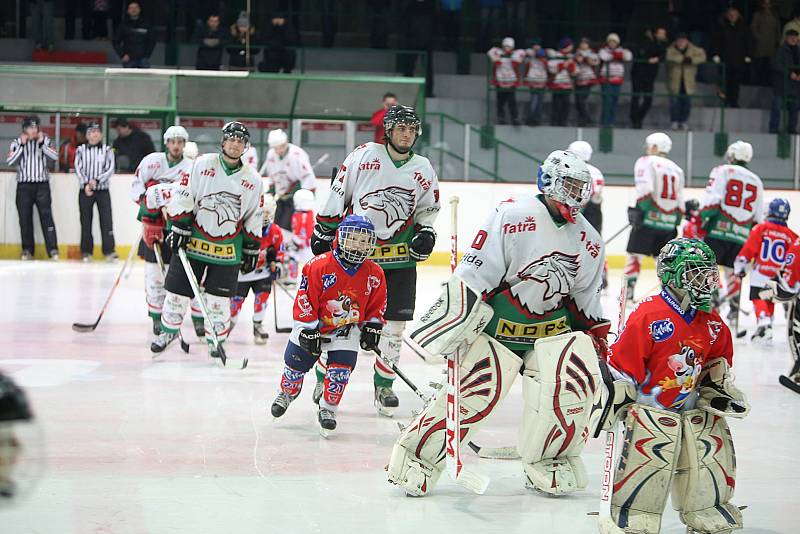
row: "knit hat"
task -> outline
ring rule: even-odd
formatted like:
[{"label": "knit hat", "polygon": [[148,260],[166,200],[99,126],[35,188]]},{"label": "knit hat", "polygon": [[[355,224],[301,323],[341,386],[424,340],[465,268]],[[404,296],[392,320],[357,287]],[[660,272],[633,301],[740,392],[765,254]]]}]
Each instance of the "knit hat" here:
[{"label": "knit hat", "polygon": [[562,37],[559,41],[558,46],[560,51],[574,44],[572,39],[569,37]]},{"label": "knit hat", "polygon": [[515,48],[515,42],[514,38],[510,37],[505,37],[502,41],[502,47],[506,47]]},{"label": "knit hat", "polygon": [[618,34],[613,32],[608,34],[606,38],[606,42],[614,41],[618,43],[618,44],[622,42],[621,41]]}]

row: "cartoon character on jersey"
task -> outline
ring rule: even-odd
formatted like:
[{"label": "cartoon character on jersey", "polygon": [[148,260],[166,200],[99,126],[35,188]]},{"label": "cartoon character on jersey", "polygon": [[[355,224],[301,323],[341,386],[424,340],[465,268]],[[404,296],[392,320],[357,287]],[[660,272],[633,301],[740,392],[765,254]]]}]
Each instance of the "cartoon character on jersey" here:
[{"label": "cartoon character on jersey", "polygon": [[351,324],[358,323],[360,319],[359,307],[358,302],[349,295],[349,292],[339,292],[337,299],[328,300],[325,307],[329,314],[321,319],[324,324],[337,328]]}]

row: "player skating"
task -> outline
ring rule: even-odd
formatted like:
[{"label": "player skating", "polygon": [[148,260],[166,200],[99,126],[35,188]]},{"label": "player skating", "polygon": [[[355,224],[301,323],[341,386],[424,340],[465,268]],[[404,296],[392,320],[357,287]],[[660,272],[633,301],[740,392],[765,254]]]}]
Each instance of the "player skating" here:
[{"label": "player skating", "polygon": [[291,231],[291,218],[294,210],[293,195],[302,188],[314,191],[316,187],[316,178],[307,153],[300,147],[288,141],[288,137],[282,129],[271,130],[268,136],[268,143],[269,149],[260,173],[266,177],[270,185],[269,192],[274,194],[277,204],[275,223],[286,231]]},{"label": "player skating", "polygon": [[[189,138],[188,132],[182,126],[170,126],[163,135],[166,152],[158,152],[149,154],[142,159],[135,172],[131,192],[132,198],[139,206],[137,218],[142,224],[142,239],[139,245],[138,254],[145,262],[145,295],[154,335],[160,335],[161,316],[166,293],[164,287],[164,274],[156,260],[153,243],[163,243],[166,223],[162,210],[171,197],[171,187],[190,175],[193,161],[184,156],[184,150]],[[168,247],[161,247],[162,260],[166,264],[170,263],[171,252]],[[148,188],[159,186],[147,195]]]},{"label": "player skating", "polygon": [[734,264],[734,275],[741,280],[747,273],[748,268],[752,262],[753,266],[749,279],[750,299],[753,303],[757,322],[755,332],[751,337],[751,341],[770,342],[773,336],[772,327],[774,311],[773,289],[769,282],[774,279],[785,262],[787,250],[799,236],[787,226],[790,209],[789,201],[780,197],[770,201],[766,220],[753,227],[745,243],[740,250]]},{"label": "player skating", "polygon": [[[548,156],[539,171],[538,185],[543,194],[515,197],[502,202],[485,221],[438,300],[411,329],[411,338],[432,354],[450,355],[460,350],[460,385],[461,441],[469,440],[505,397],[515,379],[521,374],[524,404],[518,448],[529,487],[554,496],[585,488],[588,479],[580,455],[590,430],[590,418],[600,393],[599,355],[604,355],[610,323],[604,319],[599,295],[604,257],[603,241],[580,212],[591,196],[590,176],[584,162],[570,152],[556,151]],[[394,447],[388,468],[388,481],[401,486],[408,495],[423,496],[433,489],[445,464],[446,393],[443,388],[401,435]]]},{"label": "player skating", "polygon": [[645,140],[645,155],[636,160],[634,171],[636,202],[634,207],[628,208],[628,217],[632,228],[627,247],[628,256],[624,271],[626,282],[626,298],[633,302],[636,283],[641,269],[641,262],[645,256],[656,257],[663,246],[671,239],[677,236],[677,226],[679,225],[684,207],[683,193],[684,185],[684,171],[667,157],[672,147],[672,141],[668,135],[662,132],[649,134]]},{"label": "player skating", "polygon": [[249,273],[239,274],[236,292],[230,301],[231,311],[231,331],[235,325],[243,304],[249,293],[253,293],[254,300],[253,323],[253,334],[255,344],[265,344],[269,336],[263,324],[273,283],[279,275],[279,265],[283,260],[283,235],[280,229],[273,222],[276,204],[273,196],[265,192],[263,203],[263,225],[260,249],[255,270]]},{"label": "player skating", "polygon": [[713,250],[725,276],[725,293],[724,298],[729,304],[728,320],[738,331],[738,317],[741,282],[733,273],[734,262],[752,227],[763,220],[763,185],[761,179],[746,167],[753,157],[752,145],[743,141],[739,140],[730,145],[726,152],[727,163],[716,167],[711,171],[705,193],[700,205],[703,227],[707,234],[704,240]]},{"label": "player skating", "polygon": [[306,189],[301,189],[293,196],[294,210],[291,220],[291,243],[287,250],[289,261],[288,277],[291,282],[295,281],[303,265],[313,257],[311,249],[311,241],[315,220],[314,210],[315,202],[314,192]]},{"label": "player skating", "polygon": [[657,261],[657,273],[662,286],[661,294],[646,297],[631,314],[619,338],[611,347],[608,363],[610,374],[607,384],[611,393],[610,416],[599,423],[608,429],[620,417],[625,423],[624,445],[613,476],[610,517],[600,520],[600,533],[660,533],[661,518],[668,495],[689,532],[719,534],[742,528],[741,511],[731,503],[736,477],[735,453],[726,417],[743,418],[751,409],[741,391],[734,386],[731,371],[733,348],[731,333],[712,306],[712,294],[717,288],[719,275],[714,254],[708,245],[695,239],[676,238],[663,247]]},{"label": "player skating", "polygon": [[317,256],[304,266],[293,309],[294,325],[284,356],[285,365],[280,383],[280,392],[271,407],[271,414],[277,418],[285,413],[289,405],[300,393],[304,377],[325,350],[327,357],[327,366],[324,379],[324,392],[318,402],[319,406],[318,419],[323,436],[336,428],[335,414],[356,363],[359,347],[368,351],[377,349],[383,325],[383,315],[386,305],[386,282],[382,269],[368,258],[375,248],[375,232],[373,224],[368,218],[358,215],[349,215],[339,224],[333,250]]},{"label": "player skating", "polygon": [[[172,193],[172,199],[166,207],[172,228],[166,240],[173,253],[165,281],[166,294],[161,321],[161,333],[151,345],[152,353],[162,352],[177,336],[192,295],[192,289],[183,266],[177,255],[178,249],[185,249],[194,273],[205,289],[204,300],[209,311],[209,324],[204,325],[206,333],[214,331],[220,340],[224,340],[230,328],[230,299],[235,293],[239,271],[246,273],[254,271],[258,259],[263,221],[261,180],[256,171],[241,161],[241,156],[249,142],[249,131],[240,122],[229,122],[222,129],[221,152],[205,154],[196,158],[190,177],[184,177]],[[217,358],[220,354],[208,337],[210,355]]]},{"label": "player skating", "polygon": [[[438,179],[428,159],[413,152],[412,147],[421,134],[421,122],[412,107],[396,105],[390,108],[384,117],[386,144],[367,143],[358,147],[348,155],[331,184],[331,191],[325,204],[320,210],[312,239],[312,250],[316,255],[329,250],[339,222],[350,212],[368,217],[374,223],[378,244],[372,258],[383,268],[387,281],[388,300],[381,345],[382,359],[377,357],[374,368],[375,407],[383,415],[391,416],[399,401],[392,388],[396,376],[391,366],[399,361],[405,323],[413,318],[416,295],[416,263],[428,258],[434,247],[436,236],[433,225],[439,211]],[[323,371],[318,368],[317,379],[321,379]]]}]

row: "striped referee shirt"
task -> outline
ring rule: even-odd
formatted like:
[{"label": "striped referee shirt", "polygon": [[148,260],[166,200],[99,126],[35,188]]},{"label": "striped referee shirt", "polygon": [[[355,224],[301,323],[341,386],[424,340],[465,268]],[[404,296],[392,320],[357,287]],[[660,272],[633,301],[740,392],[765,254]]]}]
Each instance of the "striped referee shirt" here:
[{"label": "striped referee shirt", "polygon": [[85,186],[92,179],[97,182],[95,190],[108,190],[110,179],[114,172],[115,166],[115,158],[114,153],[111,147],[105,144],[99,143],[95,145],[90,145],[87,143],[79,146],[76,152],[74,167],[81,187]]},{"label": "striped referee shirt", "polygon": [[58,156],[57,151],[52,147],[50,137],[45,134],[41,143],[36,139],[30,139],[25,144],[21,143],[19,138],[14,139],[11,144],[9,153],[6,161],[9,166],[17,166],[16,177],[18,182],[48,182],[50,177],[46,159],[56,161]]}]

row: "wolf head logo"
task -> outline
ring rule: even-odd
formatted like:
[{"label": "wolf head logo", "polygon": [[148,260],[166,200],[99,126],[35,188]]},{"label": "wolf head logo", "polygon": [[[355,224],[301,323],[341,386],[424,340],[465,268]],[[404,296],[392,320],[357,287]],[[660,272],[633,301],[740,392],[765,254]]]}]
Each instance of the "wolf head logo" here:
[{"label": "wolf head logo", "polygon": [[387,228],[392,228],[395,224],[405,222],[409,218],[413,211],[415,204],[415,196],[413,190],[403,188],[395,186],[391,186],[364,195],[359,201],[361,208],[365,210],[369,209],[382,212],[386,219],[385,223]]},{"label": "wolf head logo", "polygon": [[209,194],[201,198],[198,204],[198,212],[205,210],[216,214],[217,218],[217,224],[220,228],[225,222],[231,222],[237,225],[241,212],[241,196],[228,192],[223,191]]},{"label": "wolf head logo", "polygon": [[531,262],[518,273],[519,280],[531,280],[546,285],[543,300],[547,300],[556,295],[568,295],[572,284],[578,273],[579,267],[578,255],[570,255],[559,252],[554,252]]}]

